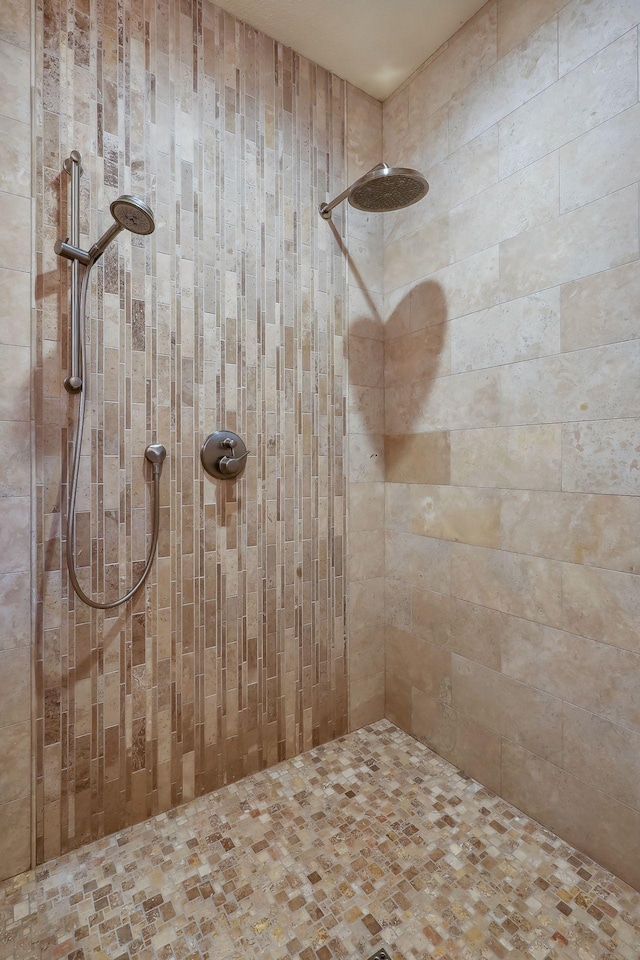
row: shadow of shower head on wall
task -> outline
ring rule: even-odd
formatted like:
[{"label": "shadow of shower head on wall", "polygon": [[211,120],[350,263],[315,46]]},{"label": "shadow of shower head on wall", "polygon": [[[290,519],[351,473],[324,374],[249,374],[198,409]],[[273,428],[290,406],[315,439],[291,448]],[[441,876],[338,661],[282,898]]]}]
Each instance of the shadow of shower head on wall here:
[{"label": "shadow of shower head on wall", "polygon": [[332,210],[345,199],[355,208],[369,213],[395,211],[414,204],[425,197],[429,189],[428,181],[415,169],[400,167],[392,167],[383,162],[374,167],[329,203],[322,203],[319,207],[320,214],[324,219],[331,220]]}]

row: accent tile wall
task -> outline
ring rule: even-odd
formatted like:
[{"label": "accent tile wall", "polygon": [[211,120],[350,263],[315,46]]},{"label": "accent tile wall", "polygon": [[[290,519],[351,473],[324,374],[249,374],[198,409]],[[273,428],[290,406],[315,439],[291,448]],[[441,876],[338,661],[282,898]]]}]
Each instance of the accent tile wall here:
[{"label": "accent tile wall", "polygon": [[[346,732],[347,727],[346,566],[346,260],[331,230],[316,214],[319,200],[342,189],[346,179],[345,83],[202,0],[132,0],[70,5],[54,0],[38,8],[37,169],[37,534],[38,538],[36,835],[38,862]],[[164,441],[169,453],[162,481],[160,550],[148,586],[130,607],[107,614],[92,612],[71,596],[64,562],[67,464],[76,403],[61,387],[67,364],[67,266],[53,254],[54,241],[68,232],[67,179],[61,163],[74,147],[83,154],[81,242],[88,244],[109,224],[108,203],[122,192],[140,195],[154,208],[158,227],[152,238],[122,236],[95,269],[87,334],[91,369],[89,415],[81,478],[77,549],[82,583],[95,596],[113,598],[140,572],[151,534],[150,490],[142,452],[150,440]],[[245,476],[236,484],[215,483],[203,475],[198,450],[207,433],[224,426],[242,433],[251,452]]]},{"label": "accent tile wall", "polygon": [[619,0],[492,0],[383,106],[385,160],[423,169],[432,187],[424,203],[385,218],[386,576],[386,716],[634,885],[640,887],[640,790],[640,471],[640,276],[638,218],[640,107],[638,103],[638,5]]},{"label": "accent tile wall", "polygon": [[0,444],[3,456],[0,471],[0,823],[0,880],[27,868],[31,860],[31,781],[32,777],[31,710],[31,611],[30,604],[32,455],[31,398],[31,294],[30,277],[32,265],[31,78],[31,4],[4,3],[0,20]]}]

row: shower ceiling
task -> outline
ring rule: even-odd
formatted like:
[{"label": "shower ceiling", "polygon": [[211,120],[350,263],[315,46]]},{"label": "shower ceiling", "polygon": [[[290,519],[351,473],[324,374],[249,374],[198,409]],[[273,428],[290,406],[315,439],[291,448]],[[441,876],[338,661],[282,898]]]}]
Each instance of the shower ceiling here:
[{"label": "shower ceiling", "polygon": [[218,0],[219,6],[347,80],[378,99],[384,100],[416,69],[485,4],[486,0]]}]

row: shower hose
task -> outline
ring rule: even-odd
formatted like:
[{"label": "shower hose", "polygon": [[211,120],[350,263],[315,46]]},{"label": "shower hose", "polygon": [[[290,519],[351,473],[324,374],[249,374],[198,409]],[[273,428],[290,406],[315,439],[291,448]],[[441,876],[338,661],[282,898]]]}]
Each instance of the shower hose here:
[{"label": "shower hose", "polygon": [[80,402],[75,433],[71,483],[68,501],[67,526],[67,548],[66,552],[68,573],[74,591],[83,602],[94,609],[113,609],[128,602],[144,584],[150,572],[156,552],[158,540],[160,512],[159,505],[159,491],[160,471],[158,464],[153,463],[154,503],[153,530],[151,546],[144,569],[137,583],[123,596],[111,602],[98,602],[89,597],[82,589],[77,578],[74,552],[75,536],[76,502],[80,463],[80,453],[82,445],[86,409],[87,375],[85,335],[86,302],[91,269],[95,261],[91,260],[86,266],[83,275],[79,307],[80,313],[80,338],[82,385],[80,393]]}]

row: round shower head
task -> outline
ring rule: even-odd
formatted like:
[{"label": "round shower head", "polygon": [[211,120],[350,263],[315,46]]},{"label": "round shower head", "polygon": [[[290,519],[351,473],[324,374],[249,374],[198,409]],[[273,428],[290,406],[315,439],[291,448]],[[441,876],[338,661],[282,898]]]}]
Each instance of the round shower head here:
[{"label": "round shower head", "polygon": [[135,234],[146,235],[153,233],[155,226],[153,211],[141,200],[133,196],[124,195],[113,201],[110,206],[110,212],[119,226],[130,231]]},{"label": "round shower head", "polygon": [[349,192],[348,201],[355,208],[369,212],[389,212],[414,204],[423,198],[429,190],[428,182],[419,172],[410,168],[390,167],[385,165],[366,174],[355,183]]}]

